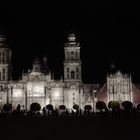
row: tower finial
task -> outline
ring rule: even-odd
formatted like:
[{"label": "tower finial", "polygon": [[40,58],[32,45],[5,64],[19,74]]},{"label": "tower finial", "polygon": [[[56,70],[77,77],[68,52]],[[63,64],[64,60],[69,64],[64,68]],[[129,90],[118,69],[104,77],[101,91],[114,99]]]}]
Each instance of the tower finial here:
[{"label": "tower finial", "polygon": [[48,55],[44,54],[43,59],[43,61],[47,61],[47,56]]},{"label": "tower finial", "polygon": [[75,33],[72,32],[68,34],[68,41],[71,42],[75,42],[76,38],[76,37]]},{"label": "tower finial", "polygon": [[113,70],[115,69],[115,64],[113,62],[110,66],[110,69]]},{"label": "tower finial", "polygon": [[48,60],[46,54],[44,54],[42,66],[42,71],[45,75],[48,74],[49,70],[48,64]]},{"label": "tower finial", "polygon": [[1,24],[0,29],[0,34],[4,34],[4,28]]},{"label": "tower finial", "polygon": [[116,68],[116,67],[113,60],[112,61],[112,62],[110,66],[110,70],[115,70]]},{"label": "tower finial", "polygon": [[0,43],[4,43],[6,40],[6,38],[4,33],[4,29],[2,25],[0,27]]}]

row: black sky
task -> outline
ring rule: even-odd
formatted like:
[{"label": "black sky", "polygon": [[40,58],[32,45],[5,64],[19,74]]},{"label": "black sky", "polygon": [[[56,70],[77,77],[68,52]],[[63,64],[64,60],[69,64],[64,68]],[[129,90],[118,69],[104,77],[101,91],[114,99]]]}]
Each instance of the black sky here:
[{"label": "black sky", "polygon": [[66,38],[67,33],[72,29],[76,34],[78,39],[81,43],[81,54],[83,73],[83,79],[86,83],[105,82],[106,75],[109,70],[109,66],[113,61],[117,68],[123,72],[132,73],[132,77],[134,82],[140,82],[140,67],[139,69],[140,61],[139,48],[140,44],[139,39],[140,38],[139,31],[139,17],[140,19],[138,3],[130,2],[123,3],[118,1],[116,3],[112,1],[93,1],[88,3],[71,1],[61,2],[49,1],[45,3],[38,2],[18,3],[5,3],[0,5],[0,25],[4,27],[4,30],[7,35],[9,43],[12,49],[13,53],[13,78],[17,80],[23,69],[26,71],[32,68],[32,63],[35,57],[41,57],[45,52],[47,55],[49,64],[51,68],[54,73],[56,78],[60,78],[61,75],[63,75],[63,63],[64,53],[63,49]]}]

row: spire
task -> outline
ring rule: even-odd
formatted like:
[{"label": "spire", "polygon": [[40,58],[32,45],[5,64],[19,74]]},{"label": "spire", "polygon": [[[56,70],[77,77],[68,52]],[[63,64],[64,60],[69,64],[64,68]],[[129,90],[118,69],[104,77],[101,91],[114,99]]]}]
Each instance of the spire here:
[{"label": "spire", "polygon": [[33,72],[40,72],[41,70],[41,63],[39,59],[37,57],[33,63]]},{"label": "spire", "polygon": [[10,81],[12,81],[12,75],[10,78]]},{"label": "spire", "polygon": [[48,62],[47,63],[47,58],[46,53],[43,58],[42,68],[42,72],[46,75],[49,71]]},{"label": "spire", "polygon": [[108,71],[109,76],[111,74],[115,74],[116,72],[116,66],[112,60],[112,62],[109,66]]},{"label": "spire", "polygon": [[24,70],[22,70],[22,76],[24,76]]},{"label": "spire", "polygon": [[113,62],[110,66],[110,69],[113,70],[115,69],[115,64]]},{"label": "spire", "polygon": [[52,73],[52,80],[54,80],[54,73]]},{"label": "spire", "polygon": [[61,84],[63,81],[63,77],[61,75]]},{"label": "spire", "polygon": [[33,64],[40,64],[41,63],[39,59],[40,58],[35,58],[35,62],[34,60]]},{"label": "spire", "polygon": [[4,26],[2,24],[0,27],[0,34],[4,34]]},{"label": "spire", "polygon": [[47,58],[46,54],[44,54],[43,61],[43,62],[47,62]]}]

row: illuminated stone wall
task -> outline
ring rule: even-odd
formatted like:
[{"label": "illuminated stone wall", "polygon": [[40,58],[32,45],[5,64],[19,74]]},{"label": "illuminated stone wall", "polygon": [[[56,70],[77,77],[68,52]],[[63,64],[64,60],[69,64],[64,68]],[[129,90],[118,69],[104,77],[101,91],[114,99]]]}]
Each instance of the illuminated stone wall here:
[{"label": "illuminated stone wall", "polygon": [[24,84],[19,82],[10,82],[10,84],[8,84],[8,89],[7,94],[9,95],[5,98],[7,98],[5,104],[7,102],[12,104],[13,105],[13,109],[16,109],[17,105],[19,104],[25,107],[25,95],[24,88]]},{"label": "illuminated stone wall", "polygon": [[108,102],[112,100],[116,100],[121,102],[124,101],[128,100],[129,101],[133,102],[132,91],[132,86],[131,77],[129,75],[123,74],[119,71],[118,70],[115,74],[111,74],[107,76],[107,94]]},{"label": "illuminated stone wall", "polygon": [[42,106],[40,107],[44,107],[46,103],[46,94],[48,94],[44,92],[46,92],[45,89],[45,85],[46,85],[44,81],[31,81],[33,82],[28,82],[27,85],[27,107],[29,110],[30,105],[35,102],[37,102]]},{"label": "illuminated stone wall", "polygon": [[23,106],[24,105],[25,107],[25,95],[23,90],[19,88],[14,88],[13,90],[13,94],[11,98],[11,102],[13,106],[13,108],[16,108],[18,104],[22,105]]},{"label": "illuminated stone wall", "polygon": [[65,97],[64,95],[65,99],[64,97],[65,101],[64,99],[65,105],[68,107],[66,108],[72,109],[74,104],[76,104],[80,106],[81,105],[80,102],[81,104],[80,98],[81,100],[80,95],[80,89],[79,85],[72,83],[74,84],[67,85],[64,90]]},{"label": "illuminated stone wall", "polygon": [[51,96],[49,97],[51,97],[50,101],[51,99],[50,103],[53,104],[54,108],[59,108],[59,106],[64,104],[64,95],[63,88],[59,87],[61,88],[57,87],[56,88],[52,88],[51,91]]}]

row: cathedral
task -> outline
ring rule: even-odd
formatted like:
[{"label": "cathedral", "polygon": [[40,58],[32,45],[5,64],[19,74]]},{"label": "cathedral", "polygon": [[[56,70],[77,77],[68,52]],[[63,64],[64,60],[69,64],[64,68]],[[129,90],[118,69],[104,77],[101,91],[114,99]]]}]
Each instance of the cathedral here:
[{"label": "cathedral", "polygon": [[119,71],[112,73],[107,74],[106,83],[102,84],[104,85],[98,84],[84,84],[82,80],[82,69],[81,65],[82,63],[80,59],[80,49],[81,47],[79,42],[78,42],[74,33],[70,33],[67,37],[67,41],[64,45],[64,56],[65,56],[63,64],[64,72],[64,79],[56,80],[52,77],[52,73],[48,69],[47,59],[45,55],[42,62],[36,59],[32,65],[32,70],[30,70],[26,73],[22,72],[22,78],[19,80],[12,80],[12,61],[11,63],[12,53],[11,48],[8,46],[6,38],[4,34],[0,34],[0,108],[4,105],[2,104],[11,103],[13,106],[13,108],[16,108],[18,104],[23,105],[26,109],[30,109],[30,105],[35,102],[37,102],[43,107],[48,104],[52,104],[55,108],[59,108],[60,105],[65,105],[68,109],[72,109],[74,104],[77,104],[82,110],[85,105],[91,105],[94,109],[97,101],[103,101],[107,104],[110,101],[115,100],[120,102],[127,101],[131,101],[135,105],[140,104],[140,85],[132,83],[131,75],[124,74]]}]

